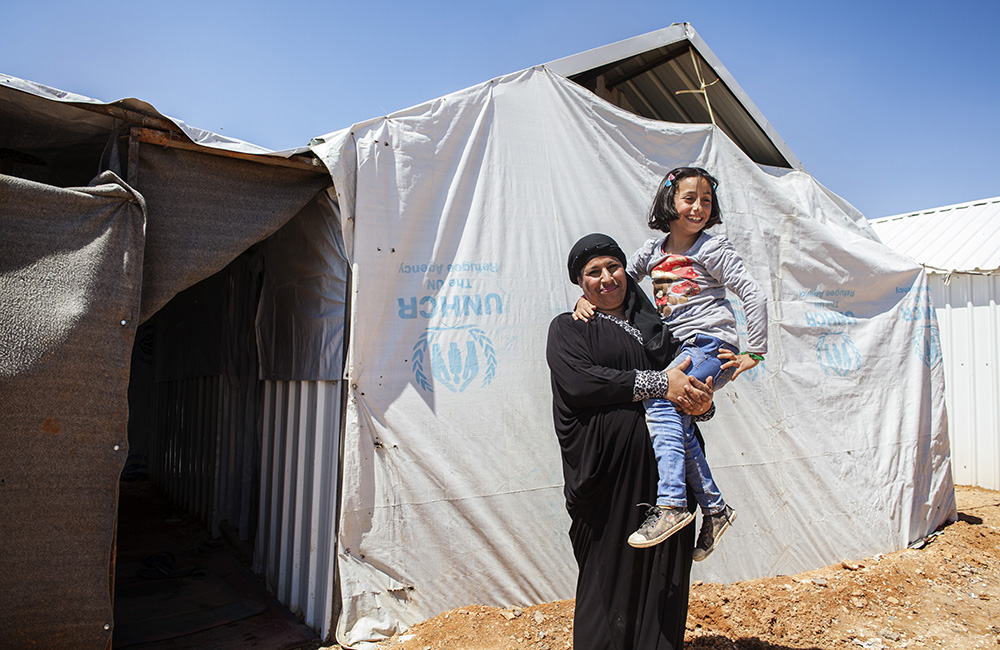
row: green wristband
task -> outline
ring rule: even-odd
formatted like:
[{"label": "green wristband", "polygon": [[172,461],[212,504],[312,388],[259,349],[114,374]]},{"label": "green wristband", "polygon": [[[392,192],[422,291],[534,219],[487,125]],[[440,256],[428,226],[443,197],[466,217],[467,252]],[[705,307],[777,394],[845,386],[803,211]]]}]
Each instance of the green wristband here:
[{"label": "green wristband", "polygon": [[759,362],[764,360],[764,359],[763,355],[758,354],[750,352],[745,351],[740,353],[740,354],[744,354],[755,360]]}]

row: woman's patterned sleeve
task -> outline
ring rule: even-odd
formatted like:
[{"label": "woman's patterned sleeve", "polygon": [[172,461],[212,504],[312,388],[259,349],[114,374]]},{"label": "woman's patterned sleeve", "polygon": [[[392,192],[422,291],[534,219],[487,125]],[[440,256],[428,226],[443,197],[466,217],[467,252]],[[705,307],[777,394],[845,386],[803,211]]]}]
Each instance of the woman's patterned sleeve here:
[{"label": "woman's patterned sleeve", "polygon": [[[666,397],[669,387],[669,382],[666,372],[661,370],[636,370],[633,401],[643,401],[647,399]],[[694,422],[703,422],[712,419],[717,411],[713,403],[706,412],[700,415],[691,416]]]},{"label": "woman's patterned sleeve", "polygon": [[714,402],[704,414],[691,416],[693,422],[702,422],[707,421],[713,418],[716,412]]},{"label": "woman's patterned sleeve", "polygon": [[658,398],[662,398],[667,394],[669,387],[669,382],[666,372],[661,370],[636,370],[633,401],[643,401],[647,399]]}]

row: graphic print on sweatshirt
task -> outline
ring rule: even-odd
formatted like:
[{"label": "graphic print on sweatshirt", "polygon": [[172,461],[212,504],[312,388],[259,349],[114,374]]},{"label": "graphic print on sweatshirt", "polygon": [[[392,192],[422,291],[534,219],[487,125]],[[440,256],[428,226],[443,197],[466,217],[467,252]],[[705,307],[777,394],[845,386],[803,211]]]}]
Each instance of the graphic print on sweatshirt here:
[{"label": "graphic print on sweatshirt", "polygon": [[653,292],[657,308],[663,317],[666,317],[689,301],[689,297],[699,294],[701,290],[697,283],[699,276],[693,265],[691,258],[681,255],[668,255],[662,262],[653,268],[650,274],[653,285]]}]

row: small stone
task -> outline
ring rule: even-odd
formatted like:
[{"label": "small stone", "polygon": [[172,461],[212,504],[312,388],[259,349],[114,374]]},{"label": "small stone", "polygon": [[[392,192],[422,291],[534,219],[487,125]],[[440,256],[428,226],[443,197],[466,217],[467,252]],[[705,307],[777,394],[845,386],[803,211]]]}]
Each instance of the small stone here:
[{"label": "small stone", "polygon": [[812,583],[818,586],[824,587],[829,585],[826,579],[820,577],[812,578]]},{"label": "small stone", "polygon": [[888,640],[895,641],[899,641],[901,638],[900,634],[890,629],[884,629],[879,632],[880,636]]},{"label": "small stone", "polygon": [[543,623],[545,619],[544,615],[540,612],[535,612],[534,617],[535,623],[539,624]]}]

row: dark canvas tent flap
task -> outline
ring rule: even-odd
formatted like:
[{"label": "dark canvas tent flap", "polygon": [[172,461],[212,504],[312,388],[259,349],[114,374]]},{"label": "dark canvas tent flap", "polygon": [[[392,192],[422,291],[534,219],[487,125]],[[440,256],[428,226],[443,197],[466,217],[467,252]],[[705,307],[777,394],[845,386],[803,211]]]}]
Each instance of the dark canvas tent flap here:
[{"label": "dark canvas tent flap", "polygon": [[[118,481],[128,453],[127,434],[130,356],[137,325],[166,305],[172,297],[227,266],[249,247],[271,235],[331,185],[324,169],[309,170],[143,143],[137,161],[130,160],[130,184],[111,172],[104,172],[88,187],[61,188],[9,175],[0,175],[0,425],[0,612],[0,645],[7,647],[44,647],[105,648],[113,631],[111,590]],[[223,358],[205,359],[214,373]],[[246,305],[251,321],[256,305]]]},{"label": "dark canvas tent flap", "polygon": [[140,147],[140,162],[136,188],[146,199],[149,216],[146,253],[143,274],[142,321],[146,319],[167,303],[175,294],[222,269],[250,245],[267,237],[293,217],[331,182],[328,174],[278,167],[248,161],[152,145]]},{"label": "dark canvas tent flap", "polygon": [[266,240],[263,246],[266,268],[256,320],[256,326],[262,378],[270,380],[307,380],[336,381],[343,377],[343,348],[348,262],[339,226],[339,211],[329,192],[320,194],[286,225]]},{"label": "dark canvas tent flap", "polygon": [[109,579],[119,475],[127,455],[125,432],[127,405],[124,387],[128,380],[129,358],[138,317],[144,237],[145,207],[141,198],[110,171],[103,173],[90,187],[62,189],[0,175],[0,341],[0,563],[0,635],[5,647],[105,647],[112,626],[112,602]]}]

